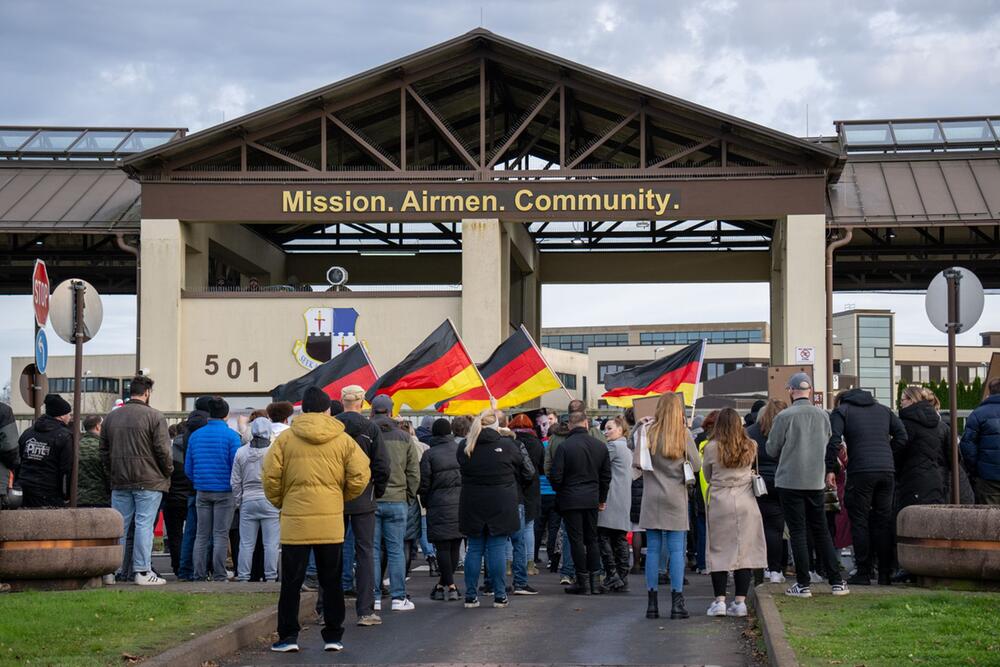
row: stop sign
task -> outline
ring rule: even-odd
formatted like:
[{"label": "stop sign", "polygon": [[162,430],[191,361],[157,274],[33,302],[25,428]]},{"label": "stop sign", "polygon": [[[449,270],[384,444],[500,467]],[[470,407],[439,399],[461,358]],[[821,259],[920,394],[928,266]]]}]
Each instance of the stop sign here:
[{"label": "stop sign", "polygon": [[49,310],[50,282],[44,260],[36,259],[32,279],[32,284],[33,306],[36,321],[40,327],[45,327]]}]

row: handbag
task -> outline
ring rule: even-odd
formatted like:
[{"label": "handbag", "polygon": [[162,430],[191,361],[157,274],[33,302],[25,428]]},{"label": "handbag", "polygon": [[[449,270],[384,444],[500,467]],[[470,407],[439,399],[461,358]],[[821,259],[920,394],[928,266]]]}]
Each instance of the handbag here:
[{"label": "handbag", "polygon": [[683,466],[684,480],[685,485],[692,486],[696,483],[696,479],[694,471],[689,459],[688,458],[687,447],[685,443],[685,458]]},{"label": "handbag", "polygon": [[653,471],[653,467],[651,455],[649,448],[648,436],[647,431],[647,426],[644,425],[640,430],[637,439],[637,445],[640,451],[640,466],[642,471]]},{"label": "handbag", "polygon": [[752,487],[754,495],[758,498],[768,494],[766,483],[762,476],[758,473],[759,467],[759,449],[755,459],[755,465],[752,469]]}]

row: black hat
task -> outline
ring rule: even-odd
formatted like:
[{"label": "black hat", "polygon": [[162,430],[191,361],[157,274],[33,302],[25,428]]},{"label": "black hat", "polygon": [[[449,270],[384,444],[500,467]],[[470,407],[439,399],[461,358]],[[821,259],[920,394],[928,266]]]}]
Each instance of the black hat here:
[{"label": "black hat", "polygon": [[194,405],[194,409],[203,411],[208,412],[212,401],[212,396],[204,395],[206,396],[201,396],[196,399]]},{"label": "black hat", "polygon": [[334,416],[342,414],[344,411],[344,407],[342,402],[335,399],[331,399],[330,409],[331,411],[331,415],[335,415]]},{"label": "black hat", "polygon": [[220,396],[214,396],[209,399],[207,411],[210,417],[216,419],[224,419],[229,416],[230,407],[226,401]]},{"label": "black hat", "polygon": [[323,390],[315,386],[313,386],[306,389],[303,395],[301,406],[303,413],[321,413],[331,408],[331,399]]},{"label": "black hat", "polygon": [[432,436],[443,436],[451,434],[452,431],[450,422],[446,419],[442,418],[438,418],[433,423],[431,429]]},{"label": "black hat", "polygon": [[60,417],[68,414],[72,412],[72,408],[70,404],[58,394],[48,394],[44,399],[45,412],[48,416],[55,417]]}]

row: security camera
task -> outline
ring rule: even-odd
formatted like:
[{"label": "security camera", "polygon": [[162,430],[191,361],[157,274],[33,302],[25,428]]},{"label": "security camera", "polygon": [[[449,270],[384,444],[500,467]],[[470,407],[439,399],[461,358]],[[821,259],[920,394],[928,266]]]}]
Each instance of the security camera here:
[{"label": "security camera", "polygon": [[149,372],[149,368],[140,368],[139,371],[139,375],[146,376],[148,376],[150,371]]},{"label": "security camera", "polygon": [[329,268],[326,274],[326,279],[330,285],[336,287],[343,286],[348,280],[348,274],[347,270],[341,267],[334,266],[334,267]]}]

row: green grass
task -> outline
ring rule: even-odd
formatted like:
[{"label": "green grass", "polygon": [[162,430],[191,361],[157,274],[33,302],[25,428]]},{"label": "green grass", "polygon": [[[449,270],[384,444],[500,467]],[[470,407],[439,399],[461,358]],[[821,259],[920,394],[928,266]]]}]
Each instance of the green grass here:
[{"label": "green grass", "polygon": [[785,625],[788,640],[802,665],[863,665],[867,667],[910,665],[1000,665],[1000,594],[946,592],[884,594],[855,594],[845,597],[819,596],[806,600],[777,596],[775,600]]},{"label": "green grass", "polygon": [[29,592],[3,595],[0,599],[0,665],[55,665],[68,667],[129,664],[129,657],[147,657],[277,602],[276,593],[189,594],[147,589],[102,590],[59,592]]}]

